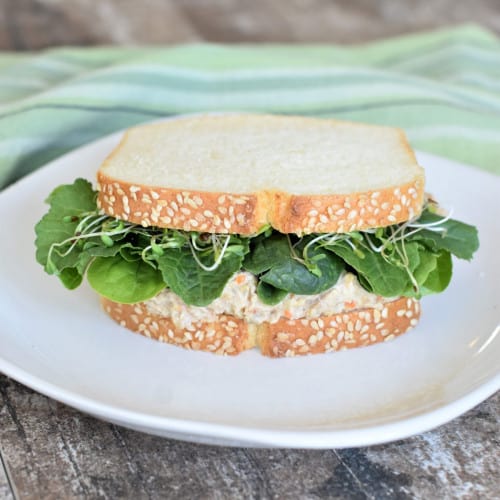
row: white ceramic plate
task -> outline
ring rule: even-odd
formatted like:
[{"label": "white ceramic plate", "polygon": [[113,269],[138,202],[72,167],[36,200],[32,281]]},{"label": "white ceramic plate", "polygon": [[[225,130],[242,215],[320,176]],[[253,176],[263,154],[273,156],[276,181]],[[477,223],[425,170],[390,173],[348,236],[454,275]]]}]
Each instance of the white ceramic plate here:
[{"label": "white ceramic plate", "polygon": [[420,163],[426,167],[429,189],[446,207],[454,207],[454,216],[478,225],[482,246],[472,263],[456,262],[453,282],[445,293],[423,299],[423,317],[417,328],[393,342],[351,351],[302,358],[271,360],[252,350],[237,357],[223,357],[189,351],[156,342],[122,329],[102,313],[94,293],[86,286],[69,293],[56,279],[45,274],[34,258],[34,224],[46,210],[43,200],[56,185],[73,181],[79,175],[93,180],[98,165],[120,138],[116,133],[58,159],[0,194],[2,229],[0,252],[0,371],[40,392],[97,417],[141,431],[190,441],[233,445],[320,448],[362,446],[399,439],[433,428],[467,411],[500,388],[499,300],[500,296],[498,206],[500,178],[427,154],[419,154]]}]

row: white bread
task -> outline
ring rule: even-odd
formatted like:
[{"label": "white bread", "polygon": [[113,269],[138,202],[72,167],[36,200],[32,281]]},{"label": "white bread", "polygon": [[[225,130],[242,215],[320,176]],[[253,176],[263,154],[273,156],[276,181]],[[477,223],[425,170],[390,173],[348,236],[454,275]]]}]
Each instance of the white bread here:
[{"label": "white bread", "polygon": [[389,225],[407,220],[420,213],[424,194],[424,175],[402,131],[391,128],[312,118],[240,114],[196,116],[136,127],[126,132],[121,142],[103,163],[98,172],[99,206],[108,214],[134,223],[196,231],[252,235],[268,223],[282,233],[345,232]]},{"label": "white bread", "polygon": [[364,346],[390,340],[404,333],[417,324],[420,314],[420,306],[418,300],[402,297],[386,303],[379,308],[356,309],[328,316],[323,316],[312,319],[292,319],[282,318],[273,323],[252,324],[234,316],[222,314],[213,322],[197,322],[186,328],[178,328],[170,317],[151,313],[145,303],[129,304],[121,304],[102,297],[101,302],[104,309],[114,320],[124,327],[153,339],[190,349],[211,352],[224,355],[236,355],[250,348],[258,347],[264,356],[279,357],[322,353]]}]

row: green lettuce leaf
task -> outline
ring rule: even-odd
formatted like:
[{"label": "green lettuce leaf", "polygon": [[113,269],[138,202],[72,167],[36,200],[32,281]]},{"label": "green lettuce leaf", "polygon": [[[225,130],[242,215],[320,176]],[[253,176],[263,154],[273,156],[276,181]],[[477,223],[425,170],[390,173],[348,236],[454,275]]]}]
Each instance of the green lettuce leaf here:
[{"label": "green lettuce leaf", "polygon": [[[53,265],[47,261],[50,248],[54,244],[63,242],[73,236],[81,215],[90,212],[97,211],[96,200],[96,195],[90,183],[83,179],[77,179],[73,184],[60,186],[53,191],[46,200],[50,205],[50,209],[35,226],[36,240],[36,258],[49,274],[57,274],[64,269],[75,267],[81,252],[81,248],[76,248],[67,255],[62,257],[57,251],[52,251]],[[73,283],[76,281],[64,279],[62,283]]]},{"label": "green lettuce leaf", "polygon": [[250,246],[250,251],[246,256],[243,265],[244,269],[256,275],[266,272],[274,266],[279,265],[290,258],[290,246],[286,235],[276,232],[274,232],[268,236],[262,234],[252,239]]},{"label": "green lettuce leaf", "polygon": [[[435,251],[442,250],[446,250],[461,259],[470,260],[479,247],[478,231],[476,227],[464,223],[453,219],[449,219],[438,226],[444,230],[439,232],[423,229],[417,233],[409,237],[409,240],[421,241]],[[442,217],[425,209],[418,221],[419,224],[435,223],[443,219]]]},{"label": "green lettuce leaf", "polygon": [[404,294],[411,286],[407,272],[402,268],[391,264],[385,261],[379,253],[365,251],[363,254],[353,252],[350,246],[345,243],[339,243],[335,245],[326,247],[332,252],[339,256],[364,279],[360,282],[368,286],[368,290],[376,294],[390,297]]},{"label": "green lettuce leaf", "polygon": [[[443,291],[449,284],[452,272],[451,254],[469,261],[479,245],[476,227],[452,219],[446,220],[435,214],[431,207],[425,209],[416,224],[396,225],[365,232],[355,232],[344,235],[310,235],[302,237],[282,234],[267,227],[254,237],[212,235],[153,227],[144,227],[100,214],[96,204],[97,194],[88,181],[78,179],[72,184],[58,187],[48,196],[49,209],[35,227],[36,259],[49,274],[56,274],[66,288],[73,289],[80,285],[85,274],[93,288],[102,295],[118,302],[134,303],[151,297],[167,286],[188,304],[204,307],[220,296],[229,279],[238,271],[245,270],[257,276],[257,294],[263,303],[271,305],[278,303],[289,293],[304,295],[317,294],[333,287],[344,270],[354,272],[363,287],[376,294],[389,297],[402,295],[411,297]],[[220,252],[224,252],[218,265],[210,269]]]},{"label": "green lettuce leaf", "polygon": [[289,293],[285,290],[282,290],[262,281],[259,281],[257,287],[257,295],[262,302],[267,305],[275,305],[281,302],[285,297]]},{"label": "green lettuce leaf", "polygon": [[[206,306],[220,296],[226,284],[233,275],[240,270],[244,255],[248,249],[248,242],[242,239],[240,244],[244,249],[240,252],[226,252],[219,266],[213,271],[205,271],[194,259],[191,249],[187,247],[168,249],[164,251],[163,255],[156,257],[158,267],[162,274],[164,281],[169,287],[174,292],[187,304],[199,306]],[[213,263],[206,259],[200,258],[207,267]]]},{"label": "green lettuce leaf", "polygon": [[166,287],[161,273],[147,263],[141,260],[130,262],[123,259],[118,255],[111,257],[98,257],[93,260],[87,271],[87,278],[91,287],[101,295],[111,300],[126,304],[134,303],[146,300],[153,297]]}]

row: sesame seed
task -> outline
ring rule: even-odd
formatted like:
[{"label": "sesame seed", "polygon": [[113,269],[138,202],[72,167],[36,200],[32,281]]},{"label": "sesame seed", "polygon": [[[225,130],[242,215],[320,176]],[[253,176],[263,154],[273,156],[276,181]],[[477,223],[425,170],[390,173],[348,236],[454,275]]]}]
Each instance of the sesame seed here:
[{"label": "sesame seed", "polygon": [[386,218],[391,222],[396,222],[396,220],[397,220],[395,216],[391,214],[392,215],[390,215]]},{"label": "sesame seed", "polygon": [[392,335],[387,335],[389,336],[385,337],[384,341],[390,341],[394,339],[395,337],[395,335],[394,334],[390,334]]},{"label": "sesame seed", "polygon": [[410,325],[412,326],[416,326],[418,324],[418,320],[414,318],[413,317],[410,321]]}]

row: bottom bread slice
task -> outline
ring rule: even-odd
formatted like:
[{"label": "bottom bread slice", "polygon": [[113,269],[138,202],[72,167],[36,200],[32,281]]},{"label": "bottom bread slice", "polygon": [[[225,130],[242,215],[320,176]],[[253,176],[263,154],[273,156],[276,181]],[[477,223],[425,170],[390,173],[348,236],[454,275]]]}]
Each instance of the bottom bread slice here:
[{"label": "bottom bread slice", "polygon": [[404,333],[417,324],[420,314],[419,300],[403,297],[383,304],[376,308],[356,309],[340,313],[312,318],[289,319],[281,318],[275,323],[252,324],[234,316],[222,314],[213,322],[194,322],[186,328],[177,327],[170,317],[151,313],[144,303],[122,304],[101,297],[102,307],[114,320],[124,327],[153,339],[190,349],[212,352],[224,355],[235,355],[254,347],[259,347],[264,356],[279,357],[323,353],[370,345],[380,342],[390,340]]}]

